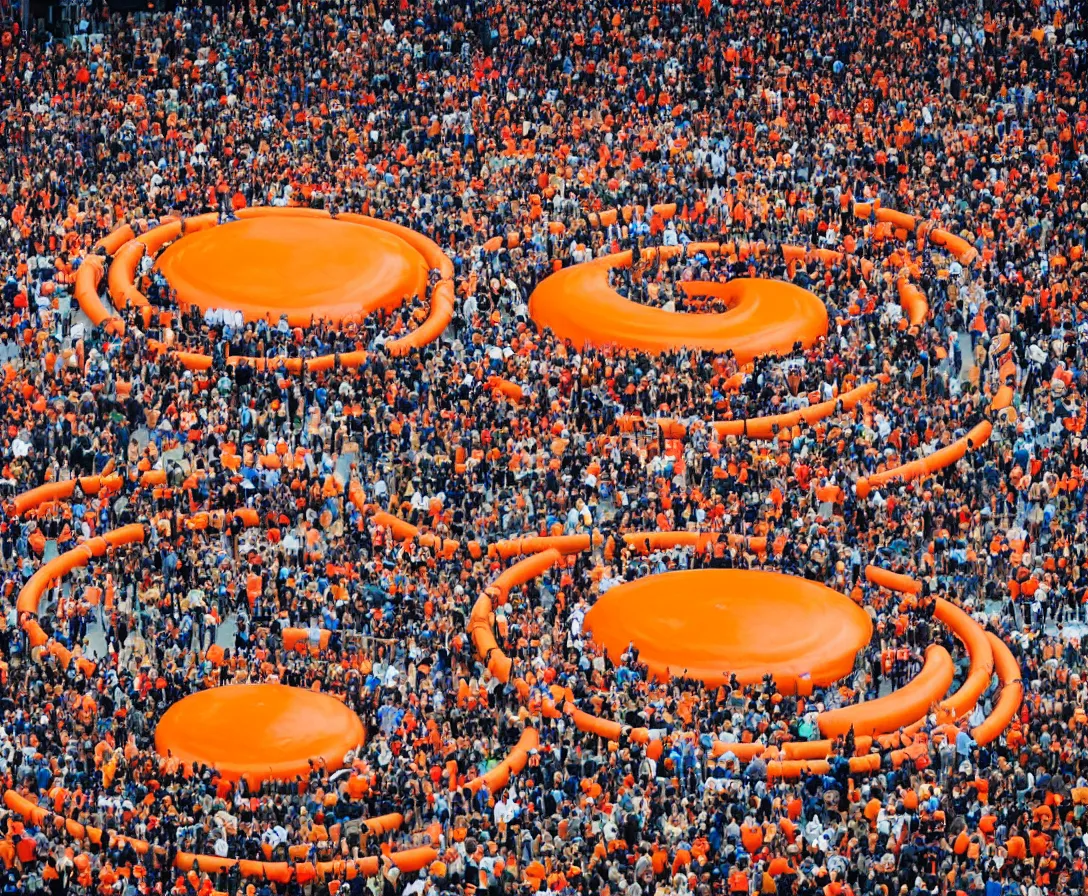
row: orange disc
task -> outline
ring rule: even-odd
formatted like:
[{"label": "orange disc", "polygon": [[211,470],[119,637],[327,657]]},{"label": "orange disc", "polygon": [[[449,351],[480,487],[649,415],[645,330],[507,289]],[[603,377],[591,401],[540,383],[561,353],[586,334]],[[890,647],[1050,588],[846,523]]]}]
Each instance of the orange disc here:
[{"label": "orange disc", "polygon": [[201,763],[215,768],[225,777],[233,781],[245,776],[250,780],[285,779],[308,774],[310,760],[323,761],[331,770],[343,767],[345,754],[364,743],[365,733],[361,719],[336,698],[322,693],[275,684],[254,684],[212,688],[192,694],[170,707],[162,717],[155,732],[156,748],[163,757],[168,754],[185,763]]},{"label": "orange disc", "polygon": [[187,234],[165,249],[156,263],[159,270],[176,291],[179,304],[207,309],[229,309],[241,312],[246,320],[268,319],[274,325],[285,313],[291,327],[307,327],[314,317],[331,322],[358,321],[375,309],[396,307],[408,297],[426,295],[427,265],[418,251],[396,235],[371,227],[329,218],[285,215],[265,215],[247,218]]},{"label": "orange disc", "polygon": [[639,650],[639,659],[655,678],[688,677],[716,686],[728,681],[732,672],[741,684],[759,683],[767,673],[774,676],[782,690],[793,691],[797,681],[806,677],[815,685],[826,686],[851,673],[857,652],[869,642],[873,630],[870,617],[847,597],[823,585],[805,579],[769,572],[748,570],[706,569],[672,572],[651,576],[610,588],[587,613],[584,626],[616,662],[632,643]]}]

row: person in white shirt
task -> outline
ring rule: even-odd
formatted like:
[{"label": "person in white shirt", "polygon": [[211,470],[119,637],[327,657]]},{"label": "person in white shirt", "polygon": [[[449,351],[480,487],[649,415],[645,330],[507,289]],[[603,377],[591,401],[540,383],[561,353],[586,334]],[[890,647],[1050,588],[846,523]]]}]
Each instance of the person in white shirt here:
[{"label": "person in white shirt", "polygon": [[392,688],[396,686],[400,678],[401,674],[400,670],[391,663],[385,670],[384,681],[385,688]]},{"label": "person in white shirt", "polygon": [[500,832],[517,816],[517,805],[512,797],[509,801],[501,796],[496,802],[493,811],[493,816],[495,823],[499,826]]},{"label": "person in white shirt", "polygon": [[466,322],[471,323],[472,320],[478,309],[478,303],[475,294],[470,294],[461,304],[460,315]]},{"label": "person in white shirt", "polygon": [[415,489],[411,497],[410,503],[413,510],[423,511],[429,506],[429,502],[427,498],[419,488],[414,485]]}]

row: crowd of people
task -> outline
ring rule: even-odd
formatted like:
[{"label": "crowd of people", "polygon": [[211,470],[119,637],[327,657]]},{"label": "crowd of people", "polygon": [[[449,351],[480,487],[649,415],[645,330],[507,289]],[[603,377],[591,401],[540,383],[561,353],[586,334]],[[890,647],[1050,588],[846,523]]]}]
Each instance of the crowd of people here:
[{"label": "crowd of people", "polygon": [[[0,40],[0,336],[3,490],[6,500],[44,483],[117,472],[120,484],[0,520],[4,614],[0,619],[0,772],[5,790],[106,835],[100,844],[0,808],[0,894],[66,894],[523,894],[1034,894],[1085,889],[1088,826],[1086,396],[1088,194],[1088,34],[1079,8],[1063,0],[956,5],[947,0],[659,3],[286,3],[231,3],[125,17],[88,2],[67,39],[5,22]],[[88,327],[73,298],[73,273],[97,240],[118,226],[238,205],[299,205],[385,217],[432,237],[455,263],[456,317],[440,341],[396,359],[383,350],[390,326],[406,327],[418,302],[347,329],[319,321],[306,330],[180,312],[169,327],[128,312],[123,336]],[[585,611],[608,586],[665,570],[706,565],[765,568],[817,580],[857,599],[874,620],[874,638],[850,680],[805,702],[763,686],[709,689],[694,681],[650,682],[636,654],[605,658],[583,630]],[[827,304],[830,333],[816,345],[742,369],[732,357],[679,350],[663,356],[566,344],[531,323],[528,296],[556,268],[616,251],[710,240],[764,244],[741,257],[637,263],[617,286],[633,299],[685,312],[680,281],[748,276],[791,278]],[[815,739],[812,706],[875,697],[909,678],[929,642],[945,643],[965,675],[966,651],[926,611],[934,595],[955,602],[1013,648],[1026,698],[1006,735],[981,747],[966,734],[999,698],[995,682],[956,740],[862,778],[833,760],[830,773],[787,782],[710,744]],[[268,680],[335,693],[364,720],[368,740],[341,770],[315,763],[307,779],[248,786],[156,753],[154,725],[169,705],[199,689]],[[490,676],[466,631],[471,607],[506,564],[486,547],[523,534],[695,530],[767,537],[766,553],[724,540],[712,552],[593,549],[516,590],[497,617],[500,646],[535,680],[530,698]],[[853,215],[853,203],[878,201],[966,236],[981,257],[965,267],[934,246],[908,244],[930,315],[912,328],[899,305],[891,254],[903,245]],[[51,640],[94,661],[67,665],[27,642],[15,598],[45,558],[131,522],[146,526],[146,544],[105,554],[49,589],[39,619]],[[288,883],[174,867],[177,852],[296,863],[367,856],[432,844],[440,861],[408,874],[384,858],[375,877],[293,875]],[[684,441],[618,423],[626,415],[701,421],[758,417],[826,400],[874,379],[878,390],[854,409],[759,442],[692,425]],[[941,474],[857,496],[856,480],[947,445],[985,417],[995,423],[992,440]],[[539,709],[554,685],[583,710],[651,731],[661,748],[609,743]],[[318,373],[224,362],[229,354],[282,358],[365,349],[367,365]],[[529,727],[540,735],[527,767],[496,793],[464,786],[503,759]],[[1018,371],[1014,413],[989,414],[998,376],[991,346],[1007,336]],[[863,577],[870,562],[922,578],[924,597],[908,607]],[[251,507],[259,525],[193,528],[186,517]],[[787,245],[849,250],[856,263],[785,262]],[[601,211],[673,202],[681,209],[668,221],[650,212],[601,226]],[[437,537],[404,541],[374,519],[379,508]],[[162,344],[181,345],[214,358],[210,372],[187,370]],[[329,631],[325,646],[288,647],[286,628]],[[371,834],[361,820],[399,812],[399,830]],[[497,375],[521,387],[517,400],[488,386]],[[142,485],[146,470],[165,470],[165,485]]]}]

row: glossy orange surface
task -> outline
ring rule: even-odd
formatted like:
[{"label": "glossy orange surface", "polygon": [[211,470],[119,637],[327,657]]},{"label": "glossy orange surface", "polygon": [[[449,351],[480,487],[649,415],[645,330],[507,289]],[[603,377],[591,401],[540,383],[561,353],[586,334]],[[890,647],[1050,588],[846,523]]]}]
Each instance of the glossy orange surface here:
[{"label": "glossy orange surface", "polygon": [[589,611],[584,622],[594,641],[606,648],[615,662],[632,642],[654,677],[690,677],[714,686],[726,681],[733,672],[740,683],[760,682],[765,674],[773,674],[785,691],[800,677],[808,676],[814,685],[827,685],[851,673],[857,652],[868,643],[873,629],[869,616],[848,598],[821,584],[776,573],[748,570],[705,569],[672,572],[651,576],[610,588]]},{"label": "glossy orange surface", "polygon": [[155,732],[156,748],[162,756],[169,754],[186,763],[198,762],[215,767],[222,775],[233,780],[246,776],[249,780],[288,779],[307,774],[310,760],[321,760],[331,769],[341,768],[346,752],[362,744],[366,735],[360,718],[332,695],[277,684],[230,685],[200,691],[172,705],[162,717]]},{"label": "glossy orange surface", "polygon": [[722,283],[700,283],[696,289],[684,290],[694,297],[710,295],[725,302],[728,310],[722,313],[677,313],[635,302],[621,296],[609,283],[609,270],[631,266],[631,252],[624,252],[562,269],[541,282],[530,298],[530,315],[535,322],[580,347],[584,345],[614,345],[658,354],[682,348],[721,352],[731,350],[741,364],[765,354],[788,354],[798,341],[807,348],[827,333],[828,321],[826,307],[813,293],[785,281],[741,278]]},{"label": "glossy orange surface", "polygon": [[273,324],[285,313],[291,326],[308,326],[313,317],[334,322],[359,320],[374,309],[396,307],[407,297],[425,294],[428,267],[418,251],[398,236],[374,227],[323,217],[268,214],[251,217],[187,234],[164,249],[156,265],[177,292],[179,304],[240,311],[247,320],[270,319]]}]

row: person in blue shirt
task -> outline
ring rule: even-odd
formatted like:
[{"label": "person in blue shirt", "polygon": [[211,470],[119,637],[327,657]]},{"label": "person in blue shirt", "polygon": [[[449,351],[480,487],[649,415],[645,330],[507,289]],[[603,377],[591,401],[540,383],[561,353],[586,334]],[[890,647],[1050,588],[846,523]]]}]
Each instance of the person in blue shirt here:
[{"label": "person in blue shirt", "polygon": [[971,736],[965,725],[957,734],[956,745],[957,758],[961,763],[970,759],[972,752],[977,745],[975,740]]}]

